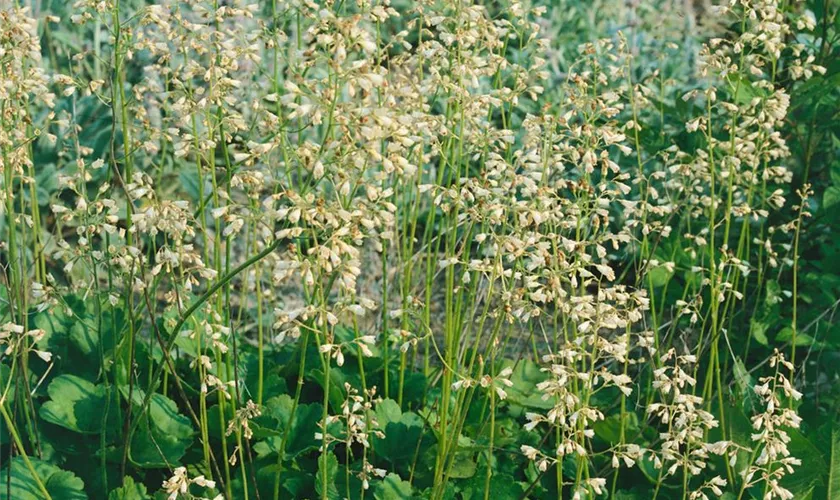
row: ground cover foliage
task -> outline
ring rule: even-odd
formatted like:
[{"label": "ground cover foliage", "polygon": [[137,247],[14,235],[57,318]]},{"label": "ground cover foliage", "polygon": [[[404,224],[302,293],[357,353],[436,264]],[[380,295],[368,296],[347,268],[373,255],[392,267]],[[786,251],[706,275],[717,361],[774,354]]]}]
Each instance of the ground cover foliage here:
[{"label": "ground cover foliage", "polygon": [[10,0],[0,4],[0,344],[0,499],[376,498],[840,499],[840,330],[835,313],[840,300],[840,84],[840,4],[833,0],[471,2],[467,0],[160,0]]}]

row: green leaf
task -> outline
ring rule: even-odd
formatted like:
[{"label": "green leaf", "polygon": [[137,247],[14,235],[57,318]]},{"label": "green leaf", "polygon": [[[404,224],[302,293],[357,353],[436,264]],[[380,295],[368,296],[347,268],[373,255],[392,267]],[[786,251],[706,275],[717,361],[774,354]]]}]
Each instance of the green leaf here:
[{"label": "green leaf", "polygon": [[[267,401],[269,398],[290,393],[285,379],[278,374],[283,365],[279,361],[272,364],[269,358],[265,363],[265,372],[263,376],[263,401]],[[256,393],[258,386],[258,378],[259,374],[258,365],[258,356],[250,352],[248,355],[240,355],[242,359],[240,363],[244,362],[246,369],[244,380],[246,385],[252,393]]]},{"label": "green leaf", "polygon": [[[618,443],[621,438],[621,415],[615,414],[593,424],[593,429],[597,437],[610,444]],[[637,415],[632,412],[626,413],[625,429],[625,436],[636,434],[639,428]]]},{"label": "green leaf", "polygon": [[375,411],[377,417],[377,421],[385,434],[384,438],[373,437],[373,446],[378,456],[386,459],[392,463],[397,464],[414,456],[419,442],[423,437],[424,422],[420,416],[412,412],[403,413],[397,403],[389,398],[377,404]]},{"label": "green leaf", "polygon": [[319,498],[324,498],[323,489],[325,481],[327,488],[326,497],[330,499],[336,499],[340,498],[335,482],[338,472],[339,467],[338,460],[332,452],[329,452],[324,460],[323,456],[318,458],[318,472],[316,476],[315,489]]},{"label": "green leaf", "polygon": [[472,477],[476,474],[477,465],[473,457],[473,454],[468,452],[456,452],[450,471],[450,477],[456,479],[463,479]]},{"label": "green leaf", "polygon": [[184,192],[194,200],[198,202],[203,201],[198,199],[199,197],[199,181],[195,170],[185,169],[179,172],[179,182]]},{"label": "green leaf", "polygon": [[[840,161],[834,161],[830,168],[830,174],[831,182],[836,186],[840,187]],[[840,141],[837,137],[833,137],[834,148],[840,147]]]},{"label": "green leaf", "polygon": [[669,280],[670,280],[674,273],[664,266],[657,266],[648,270],[647,274],[650,281],[650,285],[655,288],[659,288],[667,284]]},{"label": "green leaf", "polygon": [[[745,411],[745,407],[751,414],[756,403],[746,394],[741,394],[741,398],[744,403],[739,404],[735,401],[724,401],[725,418],[728,429],[727,436],[733,442],[744,447],[738,451],[736,459],[735,470],[741,470],[750,465],[755,458],[749,451],[754,444],[752,437],[754,431],[752,424]],[[747,373],[746,383],[753,379]],[[749,385],[749,394],[755,394]],[[719,411],[719,408],[714,408],[714,411]],[[736,360],[740,364],[740,358]],[[716,434],[717,438],[721,436]]]},{"label": "green leaf", "polygon": [[49,203],[50,197],[58,188],[57,174],[55,164],[50,163],[48,164],[42,164],[39,168],[35,176],[37,189],[37,196],[39,205],[45,206]]},{"label": "green leaf", "polygon": [[780,303],[783,299],[781,285],[775,280],[768,280],[765,286],[765,306],[770,307]]},{"label": "green leaf", "polygon": [[374,498],[377,500],[400,500],[412,497],[412,489],[410,483],[402,480],[399,475],[390,472],[382,481],[378,483],[374,489]]},{"label": "green leaf", "polygon": [[835,424],[831,426],[829,460],[828,467],[829,475],[827,479],[827,499],[840,498],[840,425]]},{"label": "green leaf", "polygon": [[193,433],[193,429],[188,418],[178,412],[178,408],[174,401],[162,394],[156,393],[151,397],[149,409],[150,415],[156,427],[168,435],[181,439],[190,439]]},{"label": "green leaf", "polygon": [[760,321],[755,318],[751,318],[750,323],[750,335],[760,344],[764,346],[768,346],[769,342],[766,334],[768,327],[768,325]]},{"label": "green leaf", "polygon": [[[285,448],[285,459],[291,459],[305,452],[318,449],[319,444],[315,439],[315,433],[319,431],[318,426],[323,416],[323,405],[316,403],[310,404],[299,404],[296,410],[291,431],[288,436]],[[287,395],[281,395],[266,400],[267,413],[277,421],[278,428],[285,433],[285,426],[287,425],[293,404],[292,398]],[[261,456],[279,452],[282,440],[282,436],[274,436],[255,444],[255,451]]]},{"label": "green leaf", "polygon": [[177,462],[182,458],[188,449],[189,443],[167,435],[160,432],[155,425],[150,423],[145,416],[143,421],[139,424],[131,440],[129,458],[134,465],[140,468],[161,468]]},{"label": "green leaf", "polygon": [[733,360],[733,375],[735,379],[736,389],[735,394],[739,397],[740,403],[739,407],[742,413],[751,413],[759,406],[759,401],[753,389],[756,383],[754,378],[746,367],[740,357],[735,356]]},{"label": "green leaf", "polygon": [[[88,381],[77,376],[68,374],[56,377],[50,384],[47,391],[51,399],[40,408],[39,415],[46,421],[73,431],[86,434],[96,434],[101,432],[103,423],[102,416],[108,402],[107,389],[101,385],[95,385]],[[109,413],[109,418],[113,416],[107,424],[116,424],[116,412]],[[116,408],[116,401],[112,400],[112,408]]]},{"label": "green leaf", "polygon": [[829,209],[836,205],[840,202],[840,186],[829,186],[825,191],[823,195],[823,209]]},{"label": "green leaf", "polygon": [[619,490],[614,494],[613,500],[641,500],[648,496],[633,491]]},{"label": "green leaf", "polygon": [[135,483],[134,479],[130,476],[126,476],[124,479],[124,485],[109,492],[108,500],[144,500],[149,498],[145,485],[141,483]]},{"label": "green leaf", "polygon": [[[795,346],[809,346],[814,344],[814,339],[809,335],[805,334],[801,332],[797,332],[795,342]],[[784,327],[776,336],[776,342],[789,342],[793,340],[793,329],[789,327]]]},{"label": "green leaf", "polygon": [[801,465],[796,467],[794,473],[786,476],[782,479],[781,484],[792,492],[795,498],[805,498],[815,485],[828,475],[828,465],[819,451],[813,443],[803,436],[799,430],[787,429],[790,440],[788,447],[791,454],[801,460]]},{"label": "green leaf", "polygon": [[[84,500],[88,498],[84,490],[84,482],[72,473],[61,469],[51,464],[36,459],[29,458],[37,476],[41,481],[53,500]],[[8,489],[5,483],[8,470],[2,471],[3,485],[0,489],[0,500],[41,500],[45,498],[38,487],[28,468],[20,457],[12,459]]]},{"label": "green leaf", "polygon": [[[193,429],[188,418],[180,414],[175,403],[164,395],[157,393],[151,397],[148,414],[141,416],[142,420],[131,439],[130,457],[133,463],[139,467],[146,468],[164,467],[177,462],[183,457],[192,441]],[[143,400],[142,391],[137,390],[135,403]],[[135,405],[139,410],[139,404]]]},{"label": "green leaf", "polygon": [[[70,329],[70,340],[83,356],[88,357],[95,356],[97,363],[99,360],[100,349],[109,352],[115,344],[115,340],[118,329],[122,329],[125,323],[122,310],[118,309],[114,309],[108,314],[103,314],[103,320],[100,326],[101,331],[96,328],[90,321],[74,321]],[[116,320],[115,325],[112,325],[112,317]]]},{"label": "green leaf", "polygon": [[750,80],[736,73],[729,73],[727,77],[733,96],[732,95],[734,101],[739,104],[747,104],[754,98],[766,95],[766,91],[754,86]]},{"label": "green leaf", "polygon": [[99,333],[93,328],[91,328],[81,321],[76,321],[70,329],[70,338],[83,355],[88,356],[96,352],[99,345]]},{"label": "green leaf", "polygon": [[[67,352],[69,344],[67,335],[74,322],[73,318],[65,314],[65,308],[61,307],[57,307],[52,310],[39,313],[34,318],[35,327],[42,330],[46,333],[37,343],[39,349],[44,350],[53,354],[53,359],[58,360],[68,357]],[[72,296],[67,296],[64,300],[72,300]]]},{"label": "green leaf", "polygon": [[385,399],[376,405],[375,413],[376,413],[378,422],[381,426],[385,426],[389,423],[397,423],[401,420],[402,414],[401,409],[397,402],[392,399]]},{"label": "green leaf", "polygon": [[[280,498],[303,498],[308,488],[311,491],[314,479],[311,473],[297,470],[284,470],[283,471],[282,488],[288,493],[288,497],[281,494]],[[274,480],[272,477],[272,490]]]},{"label": "green leaf", "polygon": [[508,395],[507,402],[530,408],[548,409],[554,406],[554,402],[549,400],[544,400],[539,392],[535,390],[537,384],[545,380],[546,376],[540,369],[538,364],[530,360],[523,360],[515,364],[510,379],[514,386],[506,389]]},{"label": "green leaf", "polygon": [[405,374],[405,378],[403,386],[403,405],[415,405],[412,407],[416,407],[422,405],[427,392],[427,380],[425,375],[421,372],[410,372]]},{"label": "green leaf", "polygon": [[[318,449],[319,443],[315,440],[315,435],[318,430],[318,425],[323,416],[323,405],[316,403],[304,405],[298,405],[294,420],[293,421],[286,448],[286,458],[292,458],[302,453],[313,450]],[[284,423],[288,421],[284,419]]]},{"label": "green leaf", "polygon": [[651,484],[657,484],[659,476],[659,469],[656,468],[652,459],[652,455],[646,452],[648,450],[643,450],[645,452],[643,457],[639,459],[636,463],[643,475],[649,480]]},{"label": "green leaf", "polygon": [[501,473],[497,470],[492,470],[488,488],[486,474],[487,470],[486,466],[481,466],[475,476],[468,481],[463,489],[463,496],[464,500],[483,500],[485,489],[490,489],[491,498],[506,499],[522,498],[524,490],[522,484],[516,481],[513,476],[505,473]]},{"label": "green leaf", "polygon": [[739,393],[744,396],[750,393],[754,384],[754,380],[747,369],[740,357],[734,358],[733,373]]}]

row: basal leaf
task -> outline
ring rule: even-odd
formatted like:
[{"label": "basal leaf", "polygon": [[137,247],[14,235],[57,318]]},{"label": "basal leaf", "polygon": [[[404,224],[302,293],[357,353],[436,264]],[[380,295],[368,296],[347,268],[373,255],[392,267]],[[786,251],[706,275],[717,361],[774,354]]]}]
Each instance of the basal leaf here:
[{"label": "basal leaf", "polygon": [[750,321],[750,335],[760,344],[764,346],[768,346],[769,342],[766,334],[768,327],[766,324],[760,321],[753,317]]},{"label": "basal leaf", "polygon": [[[318,425],[323,417],[323,406],[317,403],[310,404],[299,404],[296,409],[291,431],[288,435],[285,445],[285,459],[291,459],[302,453],[317,449],[320,443],[315,440],[315,434],[318,430]],[[291,412],[293,401],[289,395],[282,395],[271,398],[266,403],[267,412],[276,422],[277,428],[284,434]],[[282,436],[272,436],[256,444],[255,451],[262,456],[279,452],[282,441]]]},{"label": "basal leaf", "polygon": [[508,402],[531,408],[547,409],[552,407],[555,404],[549,400],[544,400],[539,392],[535,390],[537,384],[545,380],[546,376],[540,369],[539,365],[530,360],[523,360],[515,364],[510,380],[513,384],[512,387],[506,389]]},{"label": "basal leaf", "polygon": [[390,472],[382,481],[378,483],[374,489],[374,498],[377,500],[399,500],[411,498],[412,490],[410,483],[401,479],[399,475]]},{"label": "basal leaf", "polygon": [[146,417],[142,417],[143,421],[138,426],[131,440],[129,458],[134,465],[141,468],[159,468],[171,466],[171,464],[176,463],[183,457],[187,450],[191,440],[182,440],[162,432]]},{"label": "basal leaf", "polygon": [[385,434],[384,438],[373,437],[373,446],[378,456],[382,457],[395,464],[413,457],[416,452],[419,441],[423,436],[424,423],[421,417],[412,412],[403,413],[395,401],[387,399],[377,404],[375,411],[377,416],[377,421]]},{"label": "basal leaf", "polygon": [[486,467],[481,466],[478,471],[465,485],[462,492],[464,500],[484,500],[485,489],[489,491],[491,498],[498,499],[517,498],[521,498],[524,492],[524,488],[515,478],[508,474],[493,470],[490,478],[489,485],[487,484]]},{"label": "basal leaf", "polygon": [[141,483],[136,483],[131,476],[125,476],[124,483],[121,487],[113,489],[109,494],[108,500],[144,500],[149,498],[145,485]]},{"label": "basal leaf", "polygon": [[829,468],[822,455],[813,443],[806,438],[799,430],[791,429],[787,430],[790,440],[788,447],[791,455],[801,460],[802,464],[795,468],[795,473],[787,475],[782,479],[781,484],[792,492],[795,498],[805,498],[814,487],[814,486],[828,476]]},{"label": "basal leaf", "polygon": [[[593,424],[593,429],[597,437],[611,444],[618,443],[621,438],[621,430],[622,424],[620,415],[611,415],[603,420],[597,422]],[[632,412],[628,412],[625,417],[624,428],[625,436],[629,434],[637,434],[639,426],[637,414]]]},{"label": "basal leaf", "polygon": [[190,422],[189,418],[179,413],[176,403],[162,394],[156,392],[151,399],[149,409],[150,415],[155,427],[170,436],[180,439],[190,439],[194,431]]},{"label": "basal leaf", "polygon": [[828,467],[829,473],[827,480],[827,498],[831,499],[836,498],[840,498],[840,426],[835,424],[831,427],[830,442],[830,450]]},{"label": "basal leaf", "polygon": [[[139,467],[148,468],[164,467],[177,462],[184,454],[192,442],[194,430],[188,418],[178,412],[177,405],[170,399],[162,394],[156,393],[151,397],[148,414],[136,417],[143,419],[132,438],[131,442],[130,457],[133,463]],[[142,391],[136,391],[135,403],[143,400]],[[139,409],[139,405],[135,404],[135,408]]]},{"label": "basal leaf", "polygon": [[825,191],[823,195],[823,208],[827,210],[830,209],[840,203],[840,186],[829,186]]},{"label": "basal leaf", "polygon": [[[67,374],[56,377],[50,384],[47,391],[51,399],[44,403],[39,412],[40,416],[46,421],[76,432],[88,434],[95,434],[101,432],[103,422],[102,418],[104,410],[109,403],[106,388],[102,385],[97,385],[74,375]],[[105,424],[108,425],[116,423],[116,415],[114,411],[112,421]],[[116,408],[116,401],[113,397],[110,403],[112,408]]]},{"label": "basal leaf", "polygon": [[[316,476],[315,487],[316,492],[319,498],[338,499],[340,496],[337,488],[335,482],[338,472],[339,467],[338,460],[332,452],[328,452],[325,459],[319,456],[318,465],[318,471]],[[324,495],[324,487],[326,483],[326,495]]]},{"label": "basal leaf", "polygon": [[[37,476],[45,487],[51,498],[55,500],[84,500],[88,498],[84,490],[84,482],[72,473],[61,469],[56,466],[30,457],[31,462]],[[31,473],[21,457],[15,457],[11,463],[11,470],[4,469],[2,473],[4,486],[0,488],[0,500],[41,500],[45,498],[36,483]],[[6,485],[6,473],[10,472],[8,489]]]},{"label": "basal leaf", "polygon": [[808,346],[814,344],[814,338],[802,332],[796,332],[795,342],[793,328],[787,327],[781,330],[775,337],[776,342],[794,342],[796,346]]},{"label": "basal leaf", "polygon": [[472,453],[466,452],[456,452],[450,471],[450,477],[456,479],[461,479],[473,477],[476,472],[477,466]]}]

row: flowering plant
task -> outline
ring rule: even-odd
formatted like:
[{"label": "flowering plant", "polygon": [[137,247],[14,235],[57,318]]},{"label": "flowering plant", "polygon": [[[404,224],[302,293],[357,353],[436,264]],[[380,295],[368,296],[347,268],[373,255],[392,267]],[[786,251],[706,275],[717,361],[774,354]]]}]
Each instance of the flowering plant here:
[{"label": "flowering plant", "polygon": [[560,1],[378,0],[80,0],[73,2],[13,2],[0,6],[0,262],[0,376],[4,478],[0,498],[490,498],[835,498],[840,492],[840,425],[835,311],[840,302],[835,206],[839,200],[838,6],[828,1],[731,0],[703,7],[685,2]]}]

